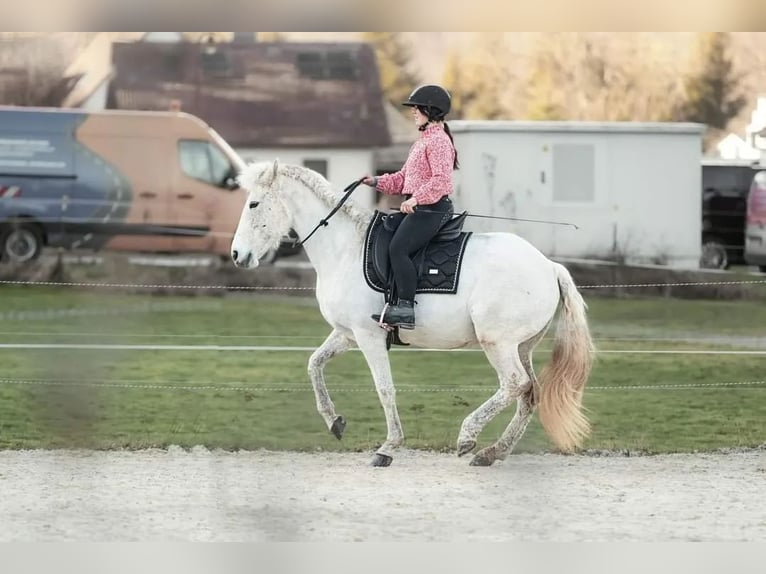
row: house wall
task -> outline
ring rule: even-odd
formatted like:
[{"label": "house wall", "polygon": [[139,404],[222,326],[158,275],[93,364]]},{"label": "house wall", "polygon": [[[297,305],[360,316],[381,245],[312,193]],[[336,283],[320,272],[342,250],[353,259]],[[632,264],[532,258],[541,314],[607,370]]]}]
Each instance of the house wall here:
[{"label": "house wall", "polygon": [[[347,185],[367,174],[373,175],[374,165],[374,152],[370,149],[349,149],[285,148],[256,149],[252,148],[235,148],[246,162],[261,161],[272,161],[278,158],[280,162],[301,165],[308,161],[327,161],[327,173],[323,174],[338,192],[342,191]],[[355,202],[361,206],[373,208],[375,203],[375,192],[370,188],[365,186],[357,189],[349,200]]]},{"label": "house wall", "polygon": [[701,127],[695,125],[593,124],[553,122],[450,122],[463,168],[456,173],[455,211],[467,209],[471,213],[569,223],[578,227],[525,222],[469,218],[465,227],[478,231],[513,231],[526,238],[548,256],[583,258],[607,258],[624,257],[631,263],[662,263],[676,267],[697,268],[701,252]]},{"label": "house wall", "polygon": [[143,41],[148,42],[152,42],[175,43],[179,42],[183,40],[183,33],[179,32],[148,32],[143,36]]},{"label": "house wall", "polygon": [[85,99],[79,107],[89,111],[98,111],[106,109],[107,101],[108,97],[109,83],[106,78],[89,97]]}]

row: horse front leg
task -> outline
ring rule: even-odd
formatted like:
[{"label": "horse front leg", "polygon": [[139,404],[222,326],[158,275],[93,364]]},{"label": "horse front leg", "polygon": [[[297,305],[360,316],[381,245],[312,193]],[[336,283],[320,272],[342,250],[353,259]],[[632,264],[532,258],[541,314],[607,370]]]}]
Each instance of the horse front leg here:
[{"label": "horse front leg", "polygon": [[328,337],[312,354],[308,363],[308,372],[315,394],[317,409],[325,421],[330,431],[339,441],[342,437],[346,424],[344,417],[336,415],[334,405],[327,390],[324,377],[324,367],[329,360],[347,351],[352,347],[353,343],[349,338],[336,329]]},{"label": "horse front leg", "polygon": [[389,466],[393,459],[393,451],[403,443],[404,436],[395,400],[395,389],[393,383],[388,354],[384,337],[378,336],[366,332],[357,334],[357,343],[367,362],[372,375],[377,393],[385,414],[387,425],[387,439],[377,450],[372,462],[372,466]]}]

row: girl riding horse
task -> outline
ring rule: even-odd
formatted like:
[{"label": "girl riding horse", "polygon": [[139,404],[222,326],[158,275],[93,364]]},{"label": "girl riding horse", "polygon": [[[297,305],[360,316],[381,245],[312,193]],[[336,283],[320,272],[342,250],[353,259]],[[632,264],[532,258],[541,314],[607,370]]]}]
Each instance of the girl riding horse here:
[{"label": "girl riding horse", "polygon": [[[413,329],[415,325],[414,303],[418,277],[411,256],[426,245],[434,236],[441,226],[452,217],[454,209],[449,195],[453,192],[453,170],[459,167],[454,141],[448,126],[444,121],[451,108],[451,97],[445,89],[437,85],[426,85],[416,88],[402,105],[411,107],[414,121],[422,135],[412,146],[403,168],[397,172],[376,177],[366,176],[362,182],[383,193],[393,195],[401,194],[407,197],[399,209],[406,214],[391,241],[389,251],[390,261],[399,298],[397,304],[386,309],[382,322],[406,329]],[[380,315],[372,315],[373,320],[381,321]],[[423,206],[426,211],[417,211],[416,206]]]}]

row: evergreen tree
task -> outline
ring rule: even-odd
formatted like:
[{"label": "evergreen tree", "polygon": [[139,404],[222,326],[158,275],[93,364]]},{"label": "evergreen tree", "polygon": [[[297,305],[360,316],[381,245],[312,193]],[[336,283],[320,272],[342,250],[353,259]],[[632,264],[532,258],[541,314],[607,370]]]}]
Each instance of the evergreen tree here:
[{"label": "evergreen tree", "polygon": [[700,35],[698,49],[699,61],[698,68],[690,73],[684,80],[685,100],[681,105],[677,119],[707,124],[711,128],[720,130],[725,129],[731,119],[736,117],[746,104],[746,100],[740,92],[740,75],[734,70],[733,59],[730,53],[730,38],[727,32],[708,32]]}]

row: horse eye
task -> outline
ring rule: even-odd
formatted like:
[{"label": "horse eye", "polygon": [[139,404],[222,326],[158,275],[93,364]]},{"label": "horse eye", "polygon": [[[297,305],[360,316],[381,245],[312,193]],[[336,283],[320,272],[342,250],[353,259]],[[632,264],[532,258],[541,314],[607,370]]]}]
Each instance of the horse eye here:
[{"label": "horse eye", "polygon": [[249,207],[250,209],[254,209],[254,208],[258,207],[259,203],[258,201],[252,201],[251,203],[250,201]]}]

